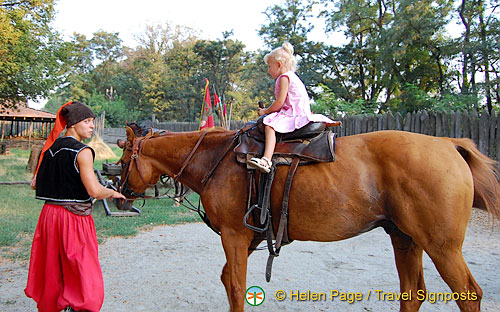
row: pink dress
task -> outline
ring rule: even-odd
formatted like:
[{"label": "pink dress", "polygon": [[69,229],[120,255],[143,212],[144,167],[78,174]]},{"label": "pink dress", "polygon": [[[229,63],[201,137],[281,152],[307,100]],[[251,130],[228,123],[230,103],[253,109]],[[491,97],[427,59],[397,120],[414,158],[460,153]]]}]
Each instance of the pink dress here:
[{"label": "pink dress", "polygon": [[279,81],[284,76],[288,77],[290,83],[286,99],[280,111],[269,114],[264,118],[263,123],[272,127],[276,132],[283,133],[288,133],[307,125],[310,121],[331,123],[335,122],[322,114],[312,114],[310,107],[310,101],[305,86],[298,76],[293,71],[289,71],[277,77],[275,88],[275,96],[277,97],[279,93]]}]

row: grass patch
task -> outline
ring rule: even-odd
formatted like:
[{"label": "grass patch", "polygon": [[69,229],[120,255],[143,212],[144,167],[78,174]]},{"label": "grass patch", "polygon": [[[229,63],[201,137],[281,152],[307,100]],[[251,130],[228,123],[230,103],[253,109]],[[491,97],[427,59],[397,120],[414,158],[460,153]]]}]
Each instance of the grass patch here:
[{"label": "grass patch", "polygon": [[[0,185],[0,257],[21,261],[25,261],[29,259],[31,243],[43,202],[35,199],[35,191],[31,189],[29,185]],[[183,207],[175,207],[172,199],[147,199],[142,207],[142,201],[136,202],[135,206],[142,211],[141,216],[127,217],[107,217],[101,201],[96,202],[93,213],[98,239],[101,244],[107,237],[120,236],[132,236],[143,230],[156,226],[200,221],[198,214]],[[8,155],[0,155],[0,181],[27,181],[31,179],[31,174],[27,165],[30,151],[18,149],[10,149]],[[198,195],[193,193],[187,197],[194,203],[198,202]],[[102,161],[96,161],[95,168],[102,169]],[[121,155],[121,150],[113,148],[115,154]],[[116,211],[115,207],[110,203],[111,210]],[[110,159],[110,163],[119,159]]]},{"label": "grass patch", "polygon": [[9,149],[5,155],[0,155],[0,181],[3,182],[31,181],[32,176],[29,170],[28,165],[28,159],[30,154],[30,150],[14,149]]}]

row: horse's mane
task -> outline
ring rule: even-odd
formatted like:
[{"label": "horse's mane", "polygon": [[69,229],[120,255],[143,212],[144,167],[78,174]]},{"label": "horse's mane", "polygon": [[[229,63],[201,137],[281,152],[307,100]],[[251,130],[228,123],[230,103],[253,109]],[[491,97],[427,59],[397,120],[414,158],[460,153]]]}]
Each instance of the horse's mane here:
[{"label": "horse's mane", "polygon": [[230,132],[233,130],[228,130],[222,127],[218,126],[210,128],[206,128],[199,131],[204,132],[210,132],[225,133]]}]

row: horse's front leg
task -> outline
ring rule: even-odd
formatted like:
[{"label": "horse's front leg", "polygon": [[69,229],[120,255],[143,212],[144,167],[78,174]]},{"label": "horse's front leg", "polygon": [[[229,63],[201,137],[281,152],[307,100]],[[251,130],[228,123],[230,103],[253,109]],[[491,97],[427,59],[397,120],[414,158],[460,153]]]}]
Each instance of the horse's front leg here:
[{"label": "horse's front leg", "polygon": [[249,254],[248,249],[251,243],[253,236],[253,232],[245,230],[241,232],[238,232],[233,229],[221,229],[221,238],[227,261],[222,272],[221,279],[226,289],[231,311],[244,311],[244,297],[246,289],[247,259]]}]

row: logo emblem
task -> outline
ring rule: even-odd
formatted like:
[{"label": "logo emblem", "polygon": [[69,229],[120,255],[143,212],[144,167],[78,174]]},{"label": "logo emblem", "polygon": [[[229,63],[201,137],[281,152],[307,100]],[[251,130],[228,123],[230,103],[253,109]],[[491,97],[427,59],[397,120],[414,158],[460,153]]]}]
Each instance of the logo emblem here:
[{"label": "logo emblem", "polygon": [[257,306],[263,303],[265,299],[265,293],[263,289],[261,287],[257,286],[250,286],[246,291],[245,295],[245,299],[248,304],[252,306]]}]

